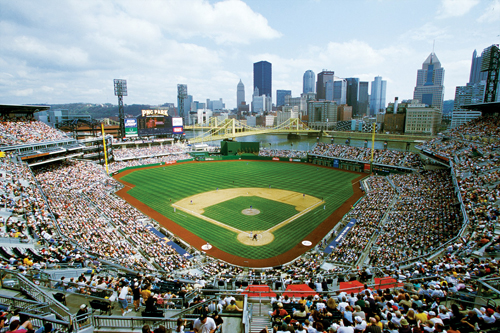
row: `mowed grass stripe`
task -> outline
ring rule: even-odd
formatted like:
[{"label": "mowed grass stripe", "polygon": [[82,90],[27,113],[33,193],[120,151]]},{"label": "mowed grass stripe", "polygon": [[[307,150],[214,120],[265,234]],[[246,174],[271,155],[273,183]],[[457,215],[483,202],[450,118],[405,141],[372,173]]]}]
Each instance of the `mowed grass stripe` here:
[{"label": "mowed grass stripe", "polygon": [[[124,176],[122,179],[137,186],[129,191],[131,195],[188,230],[226,252],[247,258],[260,259],[272,257],[287,251],[297,244],[302,238],[313,230],[348,198],[352,195],[351,181],[358,175],[335,169],[319,168],[313,165],[287,163],[239,161],[238,162],[192,163],[174,165],[152,169],[138,170]],[[246,246],[238,242],[235,233],[213,225],[205,221],[184,213],[174,213],[170,204],[186,197],[217,189],[251,187],[267,188],[270,184],[274,188],[289,190],[314,196],[325,201],[325,209],[321,206],[276,231],[274,241],[268,245],[257,247]],[[235,223],[245,224],[230,210],[217,219],[225,218],[234,219]],[[275,208],[271,213],[279,215],[283,209]],[[253,231],[264,228],[248,228]],[[266,218],[264,222],[274,223]]]}]

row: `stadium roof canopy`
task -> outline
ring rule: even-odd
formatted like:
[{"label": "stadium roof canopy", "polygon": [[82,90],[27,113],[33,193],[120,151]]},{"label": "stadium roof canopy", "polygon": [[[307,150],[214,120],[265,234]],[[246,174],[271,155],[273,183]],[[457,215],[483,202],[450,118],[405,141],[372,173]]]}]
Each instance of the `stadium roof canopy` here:
[{"label": "stadium roof canopy", "polygon": [[19,113],[28,114],[32,114],[39,111],[42,111],[50,109],[50,106],[44,105],[26,105],[4,104],[0,104],[0,114],[4,115],[8,114]]},{"label": "stadium roof canopy", "polygon": [[477,111],[482,111],[484,116],[484,114],[495,113],[500,112],[500,102],[489,102],[491,103],[486,103],[468,104],[460,106],[460,108]]}]

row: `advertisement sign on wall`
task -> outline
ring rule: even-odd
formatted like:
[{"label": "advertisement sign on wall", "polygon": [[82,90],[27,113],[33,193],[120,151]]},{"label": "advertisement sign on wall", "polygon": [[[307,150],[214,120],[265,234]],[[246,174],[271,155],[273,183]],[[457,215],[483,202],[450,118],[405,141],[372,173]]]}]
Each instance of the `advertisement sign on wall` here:
[{"label": "advertisement sign on wall", "polygon": [[138,136],[137,123],[137,119],[135,118],[126,118],[125,120],[124,118],[125,136],[128,137],[133,137]]}]

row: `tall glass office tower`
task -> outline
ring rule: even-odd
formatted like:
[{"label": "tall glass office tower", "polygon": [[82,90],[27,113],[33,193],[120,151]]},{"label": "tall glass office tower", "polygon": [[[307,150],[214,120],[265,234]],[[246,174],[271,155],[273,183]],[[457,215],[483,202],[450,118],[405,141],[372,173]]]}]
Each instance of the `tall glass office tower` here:
[{"label": "tall glass office tower", "polygon": [[443,85],[445,72],[440,63],[436,55],[432,52],[427,58],[422,65],[422,69],[419,69],[417,73],[417,80],[413,98],[418,100],[423,103],[442,110],[444,95],[444,87]]},{"label": "tall glass office tower", "polygon": [[254,90],[258,87],[260,95],[265,95],[272,98],[272,64],[266,61],[261,61],[254,64]]},{"label": "tall glass office tower", "polygon": [[371,84],[370,107],[370,115],[375,115],[385,111],[386,95],[386,81],[382,80],[382,76],[376,76]]},{"label": "tall glass office tower", "polygon": [[303,92],[304,94],[311,93],[315,93],[315,74],[312,70],[308,70],[304,73],[303,78]]}]

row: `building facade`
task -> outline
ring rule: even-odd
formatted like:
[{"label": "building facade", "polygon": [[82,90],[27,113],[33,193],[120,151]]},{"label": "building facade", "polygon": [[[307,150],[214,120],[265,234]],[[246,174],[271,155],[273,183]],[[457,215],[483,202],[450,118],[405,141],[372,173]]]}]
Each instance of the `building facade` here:
[{"label": "building facade", "polygon": [[359,95],[356,109],[355,110],[353,106],[353,116],[359,116],[357,117],[363,116],[368,114],[369,110],[369,82],[365,81],[359,81],[358,97]]},{"label": "building facade", "polygon": [[330,71],[324,70],[323,71],[317,74],[316,91],[316,98],[319,100],[326,100],[326,90],[327,86],[326,83],[330,81],[332,82],[332,90],[333,92],[334,71]]},{"label": "building facade", "polygon": [[440,63],[435,53],[431,53],[427,58],[422,65],[422,69],[419,69],[417,73],[417,79],[414,91],[413,99],[419,100],[422,103],[435,108],[442,110],[444,97],[444,76],[445,72]]},{"label": "building facade", "polygon": [[358,110],[359,90],[359,78],[347,78],[346,80],[347,84],[346,89],[346,104],[352,106],[353,108],[353,114],[357,115],[358,113],[357,108]]},{"label": "building facade", "polygon": [[271,97],[269,97],[265,95],[260,95],[259,90],[258,88],[255,88],[254,93],[252,100],[252,112],[255,113],[264,113],[268,112],[272,110],[272,104]]},{"label": "building facade", "polygon": [[337,104],[333,102],[329,101],[308,101],[308,126],[315,129],[330,129],[334,128],[338,118],[337,109]]},{"label": "building facade", "polygon": [[352,118],[352,113],[353,107],[346,104],[343,105],[339,105],[337,108],[337,121],[350,121]]},{"label": "building facade", "polygon": [[237,94],[236,99],[237,103],[236,108],[238,109],[239,106],[245,103],[245,89],[244,85],[240,78],[240,80],[237,86]]},{"label": "building facade", "polygon": [[477,56],[477,51],[475,50],[474,49],[472,57],[470,74],[469,83],[472,84],[479,83],[482,81],[486,81],[487,77],[487,72],[483,72],[481,71],[482,63],[482,56]]},{"label": "building facade", "polygon": [[416,99],[406,106],[405,134],[427,134],[436,135],[440,127],[442,118],[442,114],[441,110],[435,107],[430,107],[426,104],[422,103],[417,103]]},{"label": "building facade", "polygon": [[456,111],[454,109],[452,116],[450,127],[452,129],[459,127],[459,126],[479,117],[481,117],[482,113],[481,111],[472,111],[468,110]]},{"label": "building facade", "polygon": [[276,96],[277,100],[276,103],[276,107],[279,107],[285,105],[285,96],[290,96],[292,95],[291,90],[277,90]]},{"label": "building facade", "polygon": [[371,84],[371,90],[369,108],[370,106],[370,116],[374,116],[380,113],[385,113],[386,95],[386,81],[382,80],[382,76],[376,76]]},{"label": "building facade", "polygon": [[333,83],[333,98],[331,99],[327,98],[327,100],[330,100],[335,102],[339,105],[344,104],[346,104],[347,83],[346,79],[335,77]]},{"label": "building facade", "polygon": [[189,112],[190,114],[191,103],[189,100],[189,98],[186,84],[178,84],[177,87],[177,102],[178,116],[183,118],[186,125],[190,124],[190,117]]},{"label": "building facade", "polygon": [[303,78],[303,92],[304,94],[309,93],[315,93],[315,74],[312,70],[308,70],[304,73]]},{"label": "building facade", "polygon": [[254,90],[258,87],[260,95],[264,95],[272,98],[272,64],[266,61],[261,61],[254,64],[253,70],[254,72]]}]

